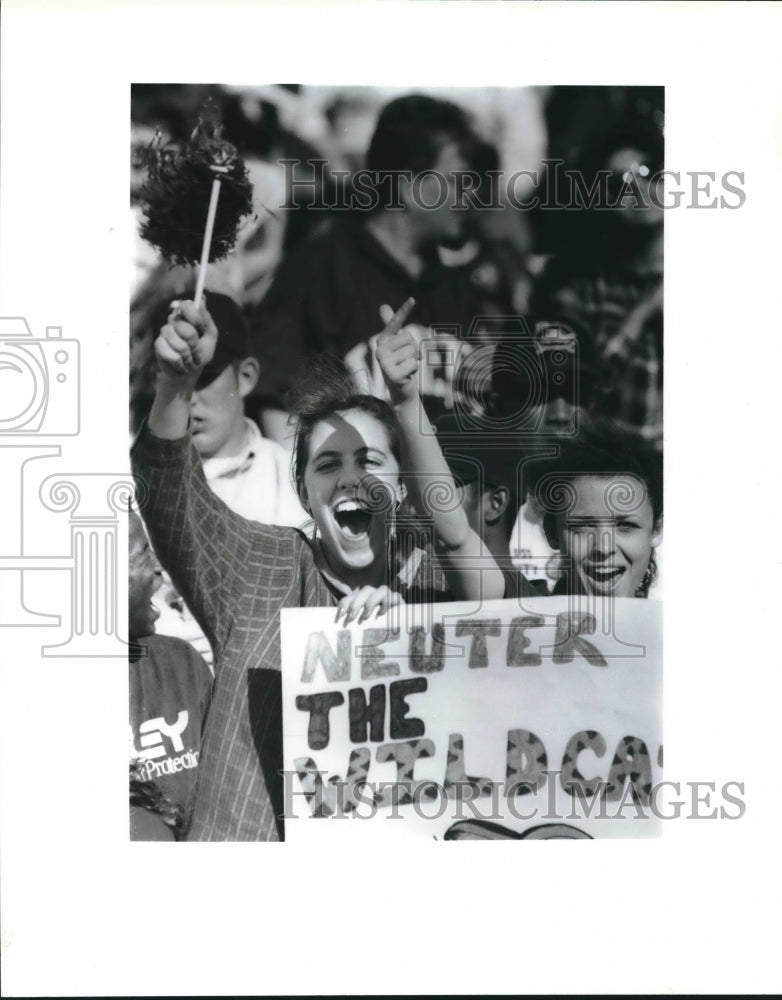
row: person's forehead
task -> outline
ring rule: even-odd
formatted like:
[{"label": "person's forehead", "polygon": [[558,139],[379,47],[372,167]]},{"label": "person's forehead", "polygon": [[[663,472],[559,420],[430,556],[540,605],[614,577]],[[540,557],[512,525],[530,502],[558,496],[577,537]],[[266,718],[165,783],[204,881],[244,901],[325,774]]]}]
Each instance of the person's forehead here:
[{"label": "person's forehead", "polygon": [[370,448],[387,451],[389,447],[389,440],[386,428],[376,417],[361,410],[351,410],[337,413],[318,421],[313,428],[310,443],[310,454],[313,455],[323,450],[354,451],[366,448]]},{"label": "person's forehead", "polygon": [[601,475],[594,474],[573,477],[572,482],[575,503],[571,513],[576,515],[615,516],[629,515],[642,511],[649,503],[647,492],[641,480],[631,474],[611,474]]}]

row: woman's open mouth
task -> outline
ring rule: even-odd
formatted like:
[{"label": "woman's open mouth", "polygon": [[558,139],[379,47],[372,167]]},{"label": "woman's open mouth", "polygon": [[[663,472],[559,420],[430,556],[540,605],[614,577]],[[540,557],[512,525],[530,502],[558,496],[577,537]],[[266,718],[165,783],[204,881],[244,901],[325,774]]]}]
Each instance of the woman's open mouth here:
[{"label": "woman's open mouth", "polygon": [[349,539],[358,539],[367,535],[369,530],[372,514],[358,502],[353,500],[342,500],[333,509],[334,517],[341,532]]},{"label": "woman's open mouth", "polygon": [[582,564],[582,570],[584,574],[590,582],[595,590],[603,593],[612,592],[617,586],[625,571],[625,567],[607,566],[598,566],[590,564]]}]

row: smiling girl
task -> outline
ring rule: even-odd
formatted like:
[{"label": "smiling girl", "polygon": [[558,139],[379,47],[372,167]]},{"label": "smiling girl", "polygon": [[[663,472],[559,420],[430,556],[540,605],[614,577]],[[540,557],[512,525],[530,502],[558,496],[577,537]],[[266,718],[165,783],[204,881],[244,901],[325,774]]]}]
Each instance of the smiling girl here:
[{"label": "smiling girl", "polygon": [[[391,406],[373,397],[355,393],[349,382],[325,378],[323,371],[312,372],[293,403],[300,419],[294,457],[295,478],[300,500],[313,519],[314,534],[247,521],[229,510],[209,488],[188,432],[190,401],[200,373],[213,355],[217,332],[207,310],[182,301],[154,344],[158,365],[156,395],[147,424],[133,448],[134,469],[142,495],[142,511],[155,551],[203,628],[215,652],[215,688],[204,735],[192,821],[187,840],[274,840],[283,838],[282,735],[280,613],[281,608],[339,606],[348,620],[382,612],[402,600],[417,603],[481,595],[501,597],[504,584],[500,572],[476,573],[469,559],[483,549],[460,508],[435,518],[435,532],[443,528],[446,578],[426,550],[400,552],[394,527],[406,492],[400,478],[401,448],[398,423]],[[384,334],[390,338],[401,328],[411,305],[409,301],[388,321]]]},{"label": "smiling girl", "polygon": [[543,524],[549,543],[564,556],[563,573],[554,589],[554,594],[584,593],[597,596],[648,597],[656,576],[655,550],[661,542],[663,507],[661,456],[637,436],[619,430],[609,422],[598,422],[584,429],[579,436],[564,444],[557,459],[545,467],[533,488],[545,511]]}]

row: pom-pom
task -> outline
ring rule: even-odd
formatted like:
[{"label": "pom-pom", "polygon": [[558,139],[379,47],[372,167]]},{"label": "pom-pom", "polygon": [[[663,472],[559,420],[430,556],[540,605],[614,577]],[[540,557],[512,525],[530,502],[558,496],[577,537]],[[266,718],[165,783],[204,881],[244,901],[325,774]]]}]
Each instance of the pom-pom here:
[{"label": "pom-pom", "polygon": [[222,259],[235,246],[240,221],[253,211],[252,188],[247,171],[235,147],[222,139],[222,131],[211,108],[205,108],[188,142],[183,145],[172,143],[162,145],[158,134],[144,153],[148,175],[139,196],[145,215],[140,231],[143,238],[160,251],[164,258],[172,264],[198,264],[200,259],[212,184],[216,178],[222,181],[209,257],[209,261]]}]

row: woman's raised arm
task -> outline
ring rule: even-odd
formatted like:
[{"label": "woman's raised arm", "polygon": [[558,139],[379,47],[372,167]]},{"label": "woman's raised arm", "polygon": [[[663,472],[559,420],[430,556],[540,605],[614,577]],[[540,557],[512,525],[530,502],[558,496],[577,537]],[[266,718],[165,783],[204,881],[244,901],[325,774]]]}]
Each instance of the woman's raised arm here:
[{"label": "woman's raised arm", "polygon": [[167,440],[177,440],[184,437],[188,429],[192,394],[200,374],[213,357],[217,340],[217,329],[205,306],[198,308],[190,301],[183,301],[173,310],[155,342],[154,350],[157,363],[156,392],[148,420],[149,429],[157,437]]},{"label": "woman's raised arm", "polygon": [[[434,431],[427,418],[419,394],[417,379],[419,367],[419,342],[403,324],[415,304],[413,299],[408,299],[395,314],[388,306],[381,307],[381,317],[386,326],[378,337],[376,356],[384,376],[399,423],[403,458],[403,470],[409,477],[411,489],[422,507],[425,495],[436,495],[439,489],[455,490],[455,484]],[[470,526],[463,507],[459,505],[446,509],[429,510],[433,518],[437,554],[448,576],[452,591],[457,599],[493,599],[505,597],[505,579],[490,552]]]}]

